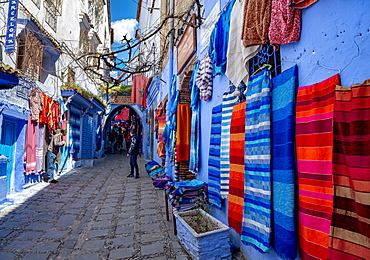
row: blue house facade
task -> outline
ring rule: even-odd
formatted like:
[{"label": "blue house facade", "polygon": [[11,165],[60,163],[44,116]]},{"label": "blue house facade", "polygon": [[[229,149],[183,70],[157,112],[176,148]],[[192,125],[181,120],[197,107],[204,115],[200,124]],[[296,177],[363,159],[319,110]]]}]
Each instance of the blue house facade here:
[{"label": "blue house facade", "polygon": [[[207,55],[211,55],[214,44],[212,36],[215,27],[230,5],[236,3],[242,7],[245,1],[201,0],[204,17],[202,25],[198,28],[186,26],[174,29],[183,29],[183,35],[175,36],[173,53],[170,48],[169,59],[159,76],[160,80],[157,86],[149,85],[147,95],[152,96],[148,109],[148,117],[153,119],[153,133],[152,142],[154,146],[150,154],[152,159],[165,165],[167,174],[174,180],[182,180],[178,173],[176,158],[180,152],[176,142],[179,137],[178,131],[185,127],[195,131],[197,140],[195,149],[189,148],[190,157],[187,161],[187,173],[211,186],[214,181],[210,175],[210,155],[215,147],[212,141],[214,137],[211,133],[213,125],[213,111],[217,106],[224,105],[226,92],[235,93],[229,97],[238,97],[237,103],[245,101],[239,97],[247,94],[246,84],[232,87],[231,78],[213,61],[211,97],[199,99],[194,97],[194,73]],[[363,82],[370,77],[367,67],[370,59],[369,40],[370,15],[367,11],[370,6],[368,1],[344,2],[320,0],[305,8],[301,9],[299,38],[289,43],[272,46],[268,42],[256,52],[251,51],[251,58],[246,66],[250,75],[263,71],[264,59],[269,65],[272,79],[296,66],[298,72],[296,89],[322,82],[339,74],[341,86],[349,87],[354,84]],[[285,240],[293,240],[293,252],[288,256],[279,252],[273,238],[279,236],[273,224],[268,227],[269,241],[265,250],[254,242],[245,242],[251,237],[235,230],[235,225],[232,225],[232,242],[238,246],[247,259],[299,259],[303,253],[299,249],[298,227],[291,230],[293,235]],[[223,196],[221,191],[219,206],[212,206],[212,215],[226,224],[230,225],[230,214],[234,211],[229,208],[232,203],[229,196]],[[191,113],[189,120],[182,121],[178,118],[185,115],[177,108],[172,106],[174,101],[181,105],[189,104]],[[158,131],[165,135],[166,149],[166,157],[161,156],[156,152],[159,147]],[[299,222],[297,204],[292,204],[290,210],[296,226]],[[236,154],[231,150],[240,148],[221,141],[217,149],[225,148],[232,154]],[[156,125],[160,116],[166,116],[166,124],[163,130]],[[293,199],[298,203],[303,199],[296,185]],[[194,144],[193,133],[188,135],[190,148]],[[295,171],[293,186],[298,184],[298,175]],[[197,117],[199,124],[195,129],[192,120]],[[274,209],[275,203],[269,206],[269,215]],[[165,112],[158,117],[156,113],[164,108]],[[268,192],[269,196],[273,196],[274,192],[271,187]],[[195,169],[192,161],[196,155]],[[218,185],[222,187],[222,175]],[[244,196],[242,207],[247,203]],[[243,189],[245,179],[240,181]],[[230,132],[230,123],[225,129]],[[171,127],[175,130],[171,136]],[[269,185],[273,187],[272,178]],[[274,168],[271,162],[268,167]],[[173,115],[178,119],[173,120]],[[194,104],[196,98],[198,103]]]}]

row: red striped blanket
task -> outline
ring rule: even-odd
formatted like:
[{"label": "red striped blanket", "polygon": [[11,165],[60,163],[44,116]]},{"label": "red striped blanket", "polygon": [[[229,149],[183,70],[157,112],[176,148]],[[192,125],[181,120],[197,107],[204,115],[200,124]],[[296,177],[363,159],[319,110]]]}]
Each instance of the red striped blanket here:
[{"label": "red striped blanket", "polygon": [[228,207],[228,222],[230,227],[240,234],[241,234],[242,228],[243,209],[244,201],[244,153],[245,135],[246,101],[244,101],[235,105],[234,104],[232,115],[230,133],[230,175],[229,184]]},{"label": "red striped blanket", "polygon": [[329,259],[370,259],[370,187],[369,183],[370,179],[370,78],[361,84],[354,85],[350,88],[342,87],[338,87],[335,96],[334,129],[333,170],[334,192],[334,205],[329,244]]},{"label": "red striped blanket", "polygon": [[298,90],[296,113],[296,147],[298,172],[299,212],[299,239],[301,259],[327,259],[330,224],[332,215],[333,201],[332,162],[333,138],[333,122],[334,100],[335,87],[340,84],[339,75],[338,74],[322,82],[309,86],[300,87]]}]

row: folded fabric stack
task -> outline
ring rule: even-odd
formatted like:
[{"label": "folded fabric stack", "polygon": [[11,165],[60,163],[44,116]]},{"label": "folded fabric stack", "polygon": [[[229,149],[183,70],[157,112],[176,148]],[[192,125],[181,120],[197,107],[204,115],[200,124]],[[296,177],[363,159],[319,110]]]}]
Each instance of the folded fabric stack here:
[{"label": "folded fabric stack", "polygon": [[164,188],[168,181],[169,181],[172,179],[168,176],[166,176],[165,170],[160,164],[153,160],[151,161],[149,161],[145,166],[146,169],[149,175],[153,181],[153,185],[157,188]]},{"label": "folded fabric stack", "polygon": [[166,185],[166,191],[169,201],[174,208],[178,211],[190,210],[190,209],[194,208],[198,205],[205,204],[207,203],[207,198],[208,188],[207,183],[194,179],[195,180],[187,181],[175,182],[169,181]]}]

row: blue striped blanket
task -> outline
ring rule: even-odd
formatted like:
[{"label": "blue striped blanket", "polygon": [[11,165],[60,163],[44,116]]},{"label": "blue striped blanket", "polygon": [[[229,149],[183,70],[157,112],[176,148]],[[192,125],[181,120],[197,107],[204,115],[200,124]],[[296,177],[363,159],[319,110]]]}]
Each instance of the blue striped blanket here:
[{"label": "blue striped blanket", "polygon": [[212,112],[212,116],[210,138],[210,144],[208,166],[208,188],[209,202],[215,206],[221,209],[221,199],[220,192],[221,188],[220,181],[220,155],[221,133],[221,118],[222,106],[221,104],[213,108]]},{"label": "blue striped blanket", "polygon": [[245,164],[244,197],[244,208],[241,239],[244,244],[251,246],[262,252],[268,252],[270,247],[271,225],[271,176],[270,161],[271,157],[270,136],[270,126],[271,122],[270,117],[271,112],[270,73],[269,69],[266,68],[257,74],[250,77],[247,89],[247,95],[246,99],[247,103],[246,113],[245,136]]}]

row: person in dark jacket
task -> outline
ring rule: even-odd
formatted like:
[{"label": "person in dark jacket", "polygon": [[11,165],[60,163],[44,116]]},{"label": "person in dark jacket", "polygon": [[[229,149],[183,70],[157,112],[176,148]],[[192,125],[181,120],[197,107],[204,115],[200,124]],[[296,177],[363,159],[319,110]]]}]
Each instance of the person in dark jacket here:
[{"label": "person in dark jacket", "polygon": [[136,134],[134,129],[132,129],[130,130],[131,140],[130,147],[129,147],[127,155],[128,156],[130,157],[130,174],[126,177],[134,177],[134,168],[136,172],[135,179],[139,178],[139,168],[137,162],[137,157],[140,156],[141,156],[141,143],[139,138]]}]

